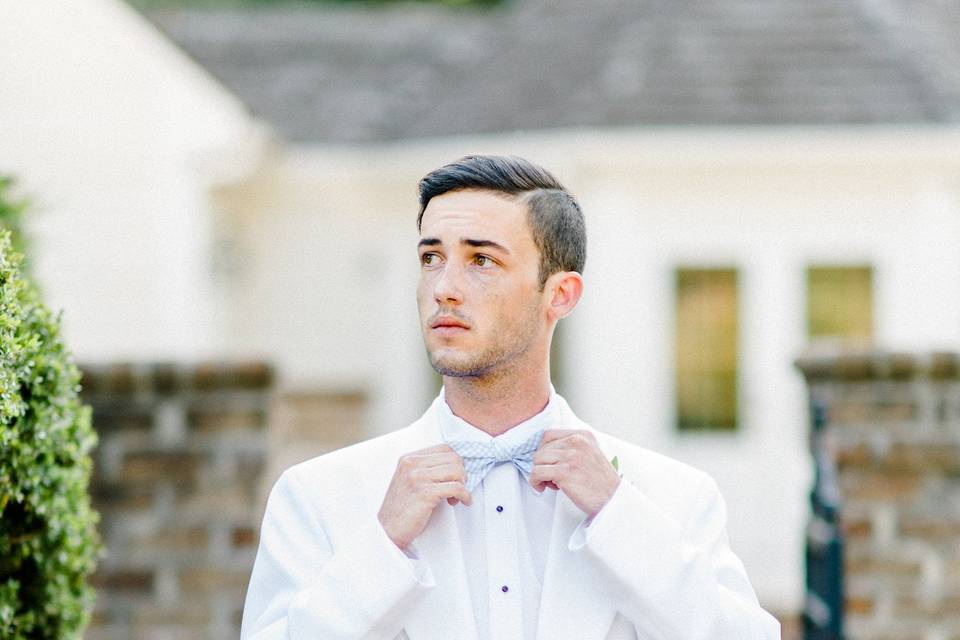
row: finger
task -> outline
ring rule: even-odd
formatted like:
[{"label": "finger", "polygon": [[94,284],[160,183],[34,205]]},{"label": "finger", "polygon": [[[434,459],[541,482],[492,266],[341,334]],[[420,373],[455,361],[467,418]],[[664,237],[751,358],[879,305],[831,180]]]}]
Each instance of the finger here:
[{"label": "finger", "polygon": [[549,447],[540,449],[533,455],[532,459],[533,465],[544,464],[554,464],[560,462],[567,462],[572,452],[568,449],[555,446]]},{"label": "finger", "polygon": [[421,468],[412,472],[412,479],[418,482],[426,482],[435,483],[449,481],[456,481],[465,482],[466,476],[463,466],[459,464],[454,463],[425,468]]},{"label": "finger", "polygon": [[599,449],[598,445],[594,436],[591,432],[583,430],[574,430],[565,432],[565,435],[556,435],[544,445],[541,441],[541,448],[545,447],[562,447],[581,450],[592,449]]},{"label": "finger", "polygon": [[426,455],[435,453],[452,452],[454,451],[447,443],[442,443],[425,448],[413,451],[407,455]]},{"label": "finger", "polygon": [[455,481],[434,483],[436,484],[432,485],[434,495],[440,498],[447,498],[448,502],[452,497],[468,506],[472,504],[472,495],[467,491],[464,482]]},{"label": "finger", "polygon": [[559,490],[558,485],[552,481],[545,481],[543,482],[537,482],[533,487],[538,493],[542,493],[544,489],[549,488],[555,490]]},{"label": "finger", "polygon": [[397,465],[398,469],[403,469],[410,470],[424,466],[431,466],[437,464],[441,464],[460,458],[446,443],[432,447],[412,452],[402,455],[398,458]]},{"label": "finger", "polygon": [[[556,486],[560,486],[567,473],[567,465],[564,463],[557,463],[553,464],[538,464],[533,467],[528,481],[536,490],[538,486],[549,482]],[[541,487],[538,491],[543,491]]]},{"label": "finger", "polygon": [[582,430],[560,429],[546,429],[541,442],[541,447],[545,444],[571,436],[580,433],[587,433]]},{"label": "finger", "polygon": [[419,467],[426,468],[451,464],[458,464],[462,466],[463,462],[462,458],[454,452],[450,451],[448,452],[439,452],[428,454],[417,454],[413,456]]}]

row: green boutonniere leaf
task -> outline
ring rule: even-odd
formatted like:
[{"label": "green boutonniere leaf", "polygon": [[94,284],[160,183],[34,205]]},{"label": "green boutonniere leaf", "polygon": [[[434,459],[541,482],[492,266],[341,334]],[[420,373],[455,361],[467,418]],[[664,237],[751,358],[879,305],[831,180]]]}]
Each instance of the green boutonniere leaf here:
[{"label": "green boutonniere leaf", "polygon": [[617,456],[614,456],[610,461],[615,471],[619,472],[619,461]]}]

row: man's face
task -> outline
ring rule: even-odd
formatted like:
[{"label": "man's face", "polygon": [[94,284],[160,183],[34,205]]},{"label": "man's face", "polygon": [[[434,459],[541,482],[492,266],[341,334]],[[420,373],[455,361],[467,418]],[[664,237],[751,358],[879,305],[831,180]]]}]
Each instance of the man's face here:
[{"label": "man's face", "polygon": [[433,367],[443,375],[458,377],[487,375],[506,365],[522,363],[525,357],[537,359],[539,343],[547,328],[543,293],[539,287],[539,255],[527,221],[527,204],[491,191],[459,190],[431,198],[422,218],[419,250],[421,269],[418,290],[418,305],[425,344]]}]

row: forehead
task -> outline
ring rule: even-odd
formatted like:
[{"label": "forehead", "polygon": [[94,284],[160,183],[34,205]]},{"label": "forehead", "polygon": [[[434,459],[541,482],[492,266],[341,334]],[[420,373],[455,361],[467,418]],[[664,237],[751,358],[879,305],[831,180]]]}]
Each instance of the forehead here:
[{"label": "forehead", "polygon": [[527,220],[528,207],[524,199],[485,190],[458,190],[445,193],[431,199],[426,208],[421,223],[421,237],[436,237],[443,241],[449,240],[458,241],[462,238],[492,240],[512,246],[533,241]]}]

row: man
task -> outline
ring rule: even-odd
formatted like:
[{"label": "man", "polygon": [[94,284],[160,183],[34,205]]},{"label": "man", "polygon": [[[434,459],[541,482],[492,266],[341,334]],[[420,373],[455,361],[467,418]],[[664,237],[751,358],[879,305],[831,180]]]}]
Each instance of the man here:
[{"label": "man", "polygon": [[727,544],[724,503],[712,478],[685,465],[597,431],[577,419],[550,383],[549,350],[555,323],[573,311],[582,293],[586,238],[583,217],[576,200],[546,170],[516,157],[469,156],[428,174],[420,183],[420,277],[417,295],[422,332],[431,364],[443,376],[444,388],[422,418],[407,428],[300,463],[285,472],[271,491],[243,616],[243,639],[575,640],[775,640],[780,626],[758,603],[743,567]]}]

